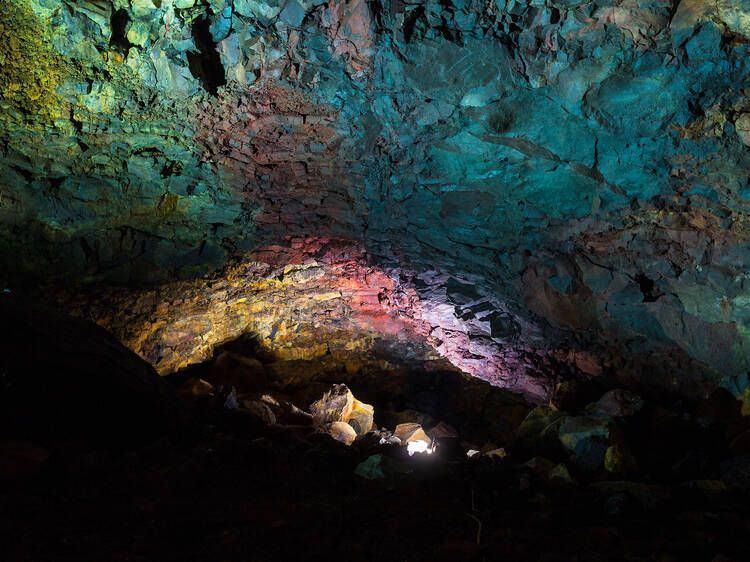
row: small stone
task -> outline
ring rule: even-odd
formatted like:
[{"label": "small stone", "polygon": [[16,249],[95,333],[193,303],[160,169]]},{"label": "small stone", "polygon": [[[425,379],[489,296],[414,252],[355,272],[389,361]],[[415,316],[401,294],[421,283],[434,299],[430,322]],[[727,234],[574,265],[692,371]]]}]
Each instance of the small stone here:
[{"label": "small stone", "polygon": [[503,448],[495,448],[490,450],[482,453],[483,455],[488,457],[494,459],[500,460],[508,456],[507,451]]},{"label": "small stone", "polygon": [[240,405],[235,388],[233,386],[231,390],[226,397],[223,404],[224,408],[229,409],[236,409],[240,407]]},{"label": "small stone", "polygon": [[356,431],[346,422],[337,421],[332,423],[329,429],[329,433],[332,437],[348,446],[353,443],[357,436]]}]

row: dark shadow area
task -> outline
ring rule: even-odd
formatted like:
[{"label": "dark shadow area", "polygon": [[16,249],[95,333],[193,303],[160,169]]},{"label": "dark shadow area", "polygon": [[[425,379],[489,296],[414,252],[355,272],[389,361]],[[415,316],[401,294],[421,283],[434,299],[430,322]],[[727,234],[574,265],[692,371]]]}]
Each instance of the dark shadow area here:
[{"label": "dark shadow area", "polygon": [[131,21],[130,17],[125,9],[120,9],[112,13],[110,21],[112,32],[110,40],[110,47],[122,53],[127,53],[132,44],[127,38],[127,29]]},{"label": "dark shadow area", "polygon": [[220,87],[226,84],[225,72],[219,54],[216,49],[216,44],[210,32],[211,20],[206,16],[196,20],[192,27],[192,33],[198,53],[187,51],[189,67],[190,71],[194,78],[200,80],[204,89],[214,96]]},{"label": "dark shadow area", "polygon": [[[225,344],[209,361],[164,379],[100,328],[6,294],[0,297],[3,327],[14,332],[0,353],[0,400],[5,408],[0,446],[0,507],[11,516],[0,529],[5,560],[135,559],[196,560],[321,560],[329,557],[368,560],[592,560],[746,560],[750,552],[745,536],[750,513],[750,426],[732,395],[722,390],[696,405],[652,403],[622,389],[606,390],[596,383],[572,383],[557,388],[549,407],[533,408],[514,395],[452,370],[408,359],[384,342],[352,364],[352,357],[321,356],[305,360],[279,358],[250,335]],[[327,427],[313,427],[312,404],[343,381],[358,399],[374,404],[375,425],[347,446],[333,439]],[[397,424],[419,424],[437,445],[433,454],[408,454],[408,447],[393,440]],[[190,413],[190,425],[176,407],[174,388]]]}]

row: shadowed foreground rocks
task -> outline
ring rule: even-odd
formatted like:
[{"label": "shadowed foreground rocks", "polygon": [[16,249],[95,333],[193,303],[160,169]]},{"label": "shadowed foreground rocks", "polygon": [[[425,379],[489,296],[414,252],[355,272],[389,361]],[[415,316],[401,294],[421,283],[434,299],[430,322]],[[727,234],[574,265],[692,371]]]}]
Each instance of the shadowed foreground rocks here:
[{"label": "shadowed foreground rocks", "polygon": [[[79,443],[52,443],[51,433],[25,434],[25,442],[0,443],[0,460],[16,460],[15,471],[0,472],[0,513],[9,514],[0,530],[6,560],[216,560],[271,561],[340,559],[418,561],[680,561],[741,562],[750,557],[750,437],[750,417],[742,416],[740,402],[722,389],[703,402],[659,402],[623,389],[606,390],[581,384],[559,386],[549,405],[534,408],[519,397],[455,371],[428,370],[414,361],[389,370],[364,353],[357,373],[326,358],[285,361],[258,353],[243,339],[226,346],[211,361],[160,380],[96,328],[30,309],[30,305],[3,297],[4,316],[45,328],[17,330],[15,354],[72,379],[70,384],[51,387],[43,400],[81,407],[78,422],[102,415],[101,423],[61,424]],[[355,402],[354,396],[372,403],[372,427],[341,444],[324,425],[316,429],[309,411],[334,389],[347,397],[345,410],[331,408],[332,420],[350,418]],[[65,411],[44,409],[45,402],[19,401],[2,431],[20,441],[26,423],[40,431],[52,418],[64,420]],[[193,420],[189,433],[164,433],[182,414],[172,387],[176,388]],[[158,441],[121,451],[111,447],[114,438],[139,437],[143,443],[164,434]],[[43,339],[51,326],[67,335],[66,346]],[[115,374],[93,383],[93,372],[104,373],[108,364]],[[408,447],[411,433],[430,447]],[[20,334],[39,336],[39,343],[25,342]],[[87,407],[98,389],[97,409]],[[119,369],[106,361],[123,360]],[[161,418],[152,408],[162,404]],[[75,380],[78,371],[89,377]]]},{"label": "shadowed foreground rocks", "polygon": [[101,448],[119,449],[153,442],[168,432],[176,430],[185,423],[187,416],[172,387],[157,374],[153,367],[121,344],[108,332],[92,323],[49,309],[36,302],[7,293],[1,293],[0,301],[0,440],[29,440],[45,445],[53,445],[67,442],[81,442]]}]

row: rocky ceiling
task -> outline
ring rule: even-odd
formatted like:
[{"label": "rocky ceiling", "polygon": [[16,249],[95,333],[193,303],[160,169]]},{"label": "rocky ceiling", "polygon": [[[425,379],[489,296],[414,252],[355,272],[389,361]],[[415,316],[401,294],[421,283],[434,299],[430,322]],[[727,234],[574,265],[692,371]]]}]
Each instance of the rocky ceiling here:
[{"label": "rocky ceiling", "polygon": [[[213,346],[252,328],[268,343],[297,335],[335,334],[352,350],[350,333],[422,341],[465,371],[543,401],[561,376],[618,376],[692,394],[721,383],[739,394],[747,387],[750,353],[750,10],[747,0],[595,0],[302,1],[298,0],[0,0],[0,150],[0,281],[13,290],[44,283],[68,306],[94,317],[165,373],[208,355]],[[79,287],[59,297],[62,284]]]}]

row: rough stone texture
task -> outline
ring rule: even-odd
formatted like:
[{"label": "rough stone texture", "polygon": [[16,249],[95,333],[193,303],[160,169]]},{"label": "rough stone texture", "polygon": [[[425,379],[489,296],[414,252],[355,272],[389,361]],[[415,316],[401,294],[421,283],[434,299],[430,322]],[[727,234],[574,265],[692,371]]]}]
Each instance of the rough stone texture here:
[{"label": "rough stone texture", "polygon": [[[363,248],[361,263],[386,276],[411,303],[420,302],[419,333],[432,338],[435,349],[468,372],[546,400],[556,381],[545,378],[611,374],[681,392],[701,393],[720,382],[738,396],[746,392],[750,357],[749,229],[750,189],[747,115],[750,111],[750,37],[747,2],[598,0],[594,2],[452,0],[447,2],[171,0],[103,0],[95,2],[0,0],[0,27],[14,32],[1,49],[0,100],[0,277],[15,287],[34,279],[149,283],[190,278],[218,269],[245,250],[288,246],[286,237],[338,237]],[[182,305],[170,316],[163,309],[148,322],[167,318],[168,342],[151,361],[168,371],[186,360],[167,356],[187,342],[204,315]],[[203,303],[245,298],[232,285],[247,277],[228,270],[225,295],[195,281]],[[145,298],[168,310],[179,297],[175,284],[116,303]],[[142,355],[154,328],[128,324],[126,341]],[[249,325],[249,308],[241,307],[233,323]],[[406,304],[387,319],[413,315]],[[123,308],[124,317],[146,318]],[[189,356],[207,352],[210,342]]]},{"label": "rough stone texture", "polygon": [[374,407],[359,400],[355,399],[353,405],[352,411],[349,416],[347,422],[356,432],[358,436],[368,433],[373,428],[374,414]]},{"label": "rough stone texture", "polygon": [[335,385],[319,400],[310,405],[310,411],[313,416],[313,421],[316,426],[337,422],[346,422],[351,414],[354,404],[354,397],[350,390],[343,384]]},{"label": "rough stone texture", "polygon": [[332,423],[328,429],[329,434],[338,441],[342,442],[346,445],[351,445],[357,437],[357,433],[348,423],[341,421],[337,421]]},{"label": "rough stone texture", "polygon": [[400,440],[402,445],[406,445],[409,443],[416,441],[422,441],[428,445],[431,443],[431,439],[425,433],[420,424],[415,423],[410,423],[398,424],[394,430],[394,436]]}]

